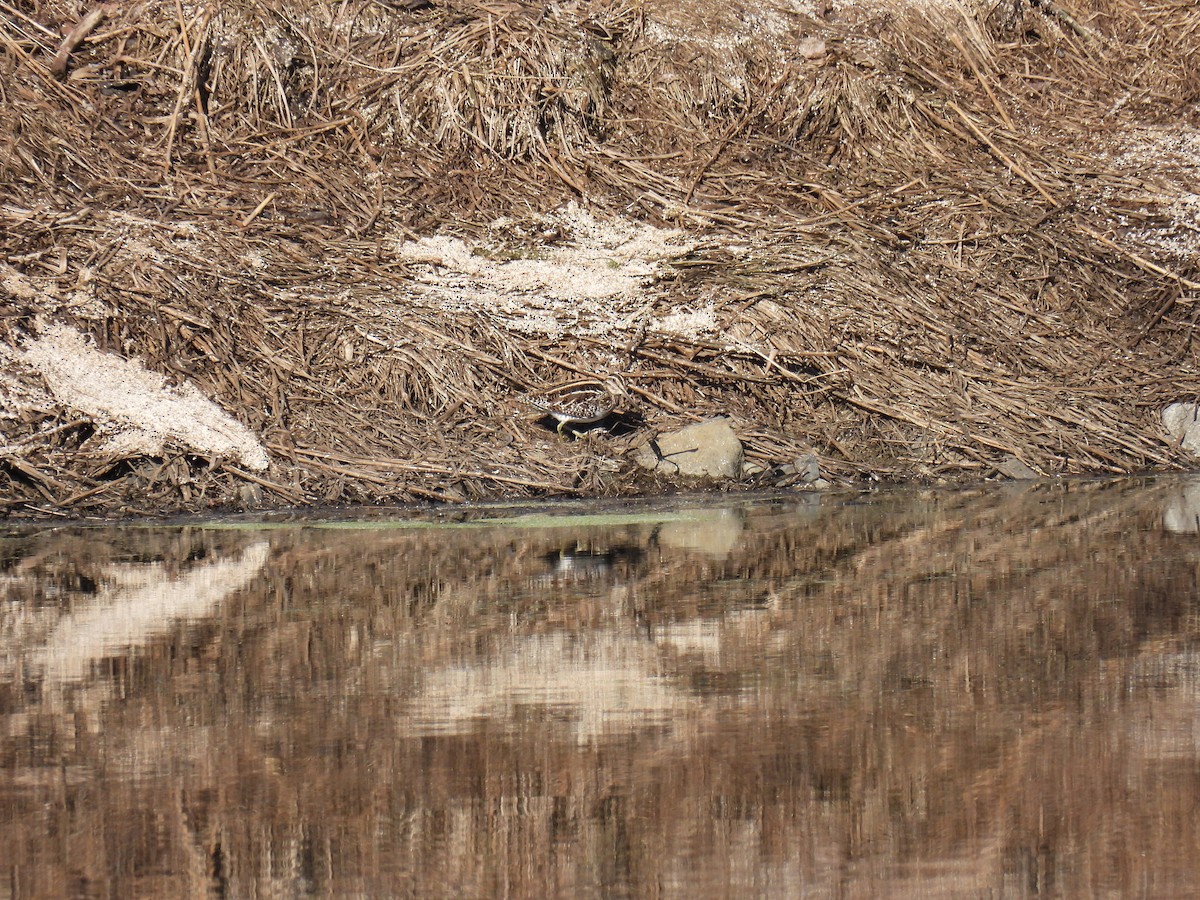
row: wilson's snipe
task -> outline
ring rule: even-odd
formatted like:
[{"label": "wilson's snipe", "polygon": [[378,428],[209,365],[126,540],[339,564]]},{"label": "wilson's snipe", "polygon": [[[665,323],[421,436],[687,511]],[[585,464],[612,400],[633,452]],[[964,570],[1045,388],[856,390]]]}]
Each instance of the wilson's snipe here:
[{"label": "wilson's snipe", "polygon": [[576,380],[551,386],[547,388],[529,393],[522,398],[528,405],[554,418],[558,423],[557,431],[561,435],[567,425],[595,423],[610,415],[627,392],[622,380],[615,376],[602,381],[591,379]]}]

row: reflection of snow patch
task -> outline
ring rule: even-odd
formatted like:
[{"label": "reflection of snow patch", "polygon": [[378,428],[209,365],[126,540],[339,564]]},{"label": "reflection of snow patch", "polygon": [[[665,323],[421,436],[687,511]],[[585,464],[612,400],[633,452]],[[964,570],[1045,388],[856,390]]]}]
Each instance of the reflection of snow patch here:
[{"label": "reflection of snow patch", "polygon": [[182,576],[171,578],[161,563],[132,566],[120,581],[126,582],[102,591],[96,603],[66,617],[56,627],[45,646],[32,654],[29,662],[34,671],[41,671],[48,682],[64,682],[85,678],[93,661],[115,654],[127,652],[166,632],[175,621],[197,619],[210,615],[222,600],[245,587],[261,570],[268,557],[268,543],[261,542],[248,547],[239,557],[196,566]]},{"label": "reflection of snow patch", "polygon": [[405,727],[419,733],[470,733],[482,719],[494,719],[501,725],[537,711],[569,726],[581,743],[642,728],[666,728],[693,707],[689,696],[662,678],[656,652],[639,639],[604,633],[580,639],[563,634],[530,636],[517,643],[510,652],[490,664],[448,668],[430,673]]},{"label": "reflection of snow patch", "polygon": [[654,636],[657,643],[670,648],[679,653],[700,655],[710,660],[719,660],[724,629],[721,622],[698,620],[670,624],[656,628]]},{"label": "reflection of snow patch", "polygon": [[147,370],[138,360],[129,360],[93,349],[80,333],[62,324],[46,327],[37,339],[27,344],[19,358],[42,374],[58,402],[93,417],[104,431],[106,425],[115,432],[108,450],[157,456],[166,440],[177,440],[200,454],[233,456],[247,467],[260,472],[270,464],[267,453],[254,434],[187,382],[175,387],[169,386],[165,377]]}]

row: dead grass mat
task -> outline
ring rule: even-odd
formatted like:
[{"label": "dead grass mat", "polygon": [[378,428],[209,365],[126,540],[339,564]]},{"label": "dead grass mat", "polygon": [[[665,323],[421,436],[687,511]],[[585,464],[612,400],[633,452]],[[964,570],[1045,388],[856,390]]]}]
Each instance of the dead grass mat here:
[{"label": "dead grass mat", "polygon": [[[140,458],[95,452],[97,424],[69,409],[6,406],[0,492],[9,511],[114,513],[249,505],[468,499],[663,489],[631,474],[621,454],[646,434],[714,414],[732,415],[761,485],[787,482],[780,465],[813,448],[837,478],[990,477],[1011,456],[1043,474],[1123,473],[1191,464],[1161,436],[1161,407],[1200,394],[1195,345],[1196,254],[1138,240],[1139,228],[1191,235],[1169,212],[1182,189],[1166,167],[1120,162],[1140,128],[1194,129],[1200,92],[1200,14],[1191,2],[774,4],[750,15],[703,3],[521,4],[234,2],[181,6],[157,1],[101,9],[87,19],[65,2],[0,3],[0,241],[6,274],[0,325],[12,347],[53,319],[92,334],[98,346],[194,383],[260,436],[274,462],[264,474],[178,447]],[[397,240],[449,233],[490,254],[535,256],[578,235],[546,232],[543,215],[572,199],[615,215],[681,228],[693,243],[658,266],[643,295],[598,331],[515,332],[483,308],[448,308],[422,284],[420,265],[395,251]],[[540,383],[622,370],[636,395],[639,432],[564,443],[513,409],[513,396]],[[703,335],[656,330],[655,321],[704,306],[716,325]],[[522,234],[494,227],[498,216],[529,225]]]}]

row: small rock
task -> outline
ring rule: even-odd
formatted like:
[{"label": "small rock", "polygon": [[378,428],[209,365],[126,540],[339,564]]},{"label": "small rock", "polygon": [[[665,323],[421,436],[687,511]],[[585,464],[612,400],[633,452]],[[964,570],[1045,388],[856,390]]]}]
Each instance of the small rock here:
[{"label": "small rock", "polygon": [[1200,405],[1194,402],[1182,403],[1169,404],[1162,412],[1162,421],[1172,441],[1194,455],[1200,456]]},{"label": "small rock", "polygon": [[634,459],[640,465],[649,470],[696,477],[735,478],[741,474],[743,459],[742,445],[726,418],[717,418],[686,427],[677,431],[664,434],[634,450]]},{"label": "small rock", "polygon": [[1007,478],[1015,480],[1031,480],[1041,477],[1039,473],[1015,456],[1009,456],[994,466],[997,471]]},{"label": "small rock", "polygon": [[238,487],[238,495],[243,507],[249,509],[257,508],[262,505],[263,497],[263,493],[261,487],[256,484],[248,482],[242,482]]},{"label": "small rock", "polygon": [[798,457],[793,464],[795,472],[803,483],[810,484],[815,482],[821,478],[821,472],[819,458],[816,454],[810,452]]}]

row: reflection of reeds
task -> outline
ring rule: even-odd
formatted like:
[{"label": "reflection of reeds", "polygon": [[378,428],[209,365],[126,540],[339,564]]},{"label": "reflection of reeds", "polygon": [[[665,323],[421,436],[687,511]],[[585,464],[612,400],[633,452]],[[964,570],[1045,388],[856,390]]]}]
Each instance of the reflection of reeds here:
[{"label": "reflection of reeds", "polygon": [[[551,528],[219,531],[169,535],[160,559],[182,575],[202,568],[186,557],[236,558],[238,543],[271,541],[271,568],[202,623],[153,641],[47,705],[7,685],[0,722],[0,846],[27,848],[15,884],[62,884],[79,871],[123,894],[223,882],[232,893],[403,893],[542,896],[548,883],[584,895],[604,884],[656,884],[703,895],[713,884],[773,886],[757,893],[1019,893],[1050,880],[1068,896],[1153,884],[1162,894],[1194,881],[1190,724],[1194,715],[1197,568],[1189,546],[1156,527],[1174,488],[1083,484],[863,497],[853,503],[738,510],[746,529],[726,555],[663,541],[653,522]],[[38,585],[96,578],[111,566],[96,539],[87,553],[56,553],[46,536],[5,544]],[[642,547],[589,577],[554,577],[554,549]],[[153,532],[143,533],[136,553],[154,560]],[[92,711],[87,699],[109,684],[108,702]],[[51,850],[43,835],[65,835]]]},{"label": "reflection of reeds", "polygon": [[[0,336],[15,347],[44,315],[92,334],[100,349],[135,356],[156,371],[191,381],[262,438],[276,468],[268,475],[169,445],[163,459],[105,448],[108,424],[53,407],[35,373],[7,360],[0,503],[58,509],[143,511],[228,504],[474,499],[507,495],[628,492],[645,486],[612,462],[630,448],[624,436],[560,447],[513,423],[510,401],[532,386],[624,370],[643,423],[657,429],[694,415],[731,414],[754,462],[765,470],[815,449],[834,476],[988,476],[1012,456],[1039,473],[1121,472],[1182,464],[1184,455],[1162,442],[1156,409],[1200,392],[1188,310],[1199,284],[1189,208],[1195,160],[1155,143],[1147,125],[1175,122],[1195,94],[1195,4],[1094,0],[1087,16],[1068,2],[758,4],[752,12],[707,0],[557,4],[494,2],[336,4],[240,0],[202,6],[190,19],[171,4],[113,4],[78,28],[66,3],[0,18],[7,149],[0,163],[0,247],[13,267]],[[675,251],[634,257],[644,272],[626,293],[547,307],[542,331],[512,326],[534,300],[517,289],[486,294],[467,272],[398,251],[411,238],[453,234],[480,261],[530,260],[586,246],[622,266],[614,247],[586,244],[588,227],[541,216],[581,197],[593,206],[687,229]]]}]

